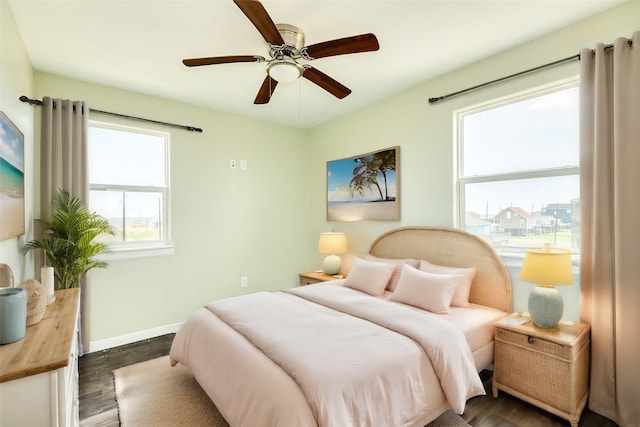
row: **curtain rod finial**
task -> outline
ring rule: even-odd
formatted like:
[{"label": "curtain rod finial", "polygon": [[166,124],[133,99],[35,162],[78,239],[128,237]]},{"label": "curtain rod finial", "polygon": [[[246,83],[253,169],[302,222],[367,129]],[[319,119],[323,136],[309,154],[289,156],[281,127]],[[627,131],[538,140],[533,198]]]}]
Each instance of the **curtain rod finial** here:
[{"label": "curtain rod finial", "polygon": [[19,99],[21,102],[25,102],[31,105],[42,105],[42,101],[33,99],[30,99],[29,97],[22,95],[24,96],[20,96]]}]

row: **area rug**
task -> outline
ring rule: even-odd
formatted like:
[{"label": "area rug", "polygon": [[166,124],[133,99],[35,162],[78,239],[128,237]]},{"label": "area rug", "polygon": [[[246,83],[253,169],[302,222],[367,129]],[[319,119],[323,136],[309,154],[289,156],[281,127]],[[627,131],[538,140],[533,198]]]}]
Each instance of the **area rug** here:
[{"label": "area rug", "polygon": [[[121,427],[166,426],[196,426],[225,427],[229,426],[186,367],[179,364],[175,367],[171,367],[167,356],[120,368],[114,371],[115,389]],[[459,427],[470,426],[464,420],[451,411],[447,411],[431,423],[427,427]]]}]

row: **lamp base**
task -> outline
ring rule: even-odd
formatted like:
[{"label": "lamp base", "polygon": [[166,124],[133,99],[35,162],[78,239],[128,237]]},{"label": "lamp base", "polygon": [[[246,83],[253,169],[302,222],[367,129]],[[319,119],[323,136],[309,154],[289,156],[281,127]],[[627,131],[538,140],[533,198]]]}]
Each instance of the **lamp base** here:
[{"label": "lamp base", "polygon": [[557,327],[558,323],[562,316],[563,312],[563,302],[562,297],[558,290],[553,287],[541,286],[536,286],[531,292],[528,299],[528,308],[530,313],[531,321],[537,326],[544,328],[553,328]]},{"label": "lamp base", "polygon": [[328,275],[335,275],[340,273],[341,265],[341,258],[336,255],[329,255],[324,259],[323,264],[323,272]]}]

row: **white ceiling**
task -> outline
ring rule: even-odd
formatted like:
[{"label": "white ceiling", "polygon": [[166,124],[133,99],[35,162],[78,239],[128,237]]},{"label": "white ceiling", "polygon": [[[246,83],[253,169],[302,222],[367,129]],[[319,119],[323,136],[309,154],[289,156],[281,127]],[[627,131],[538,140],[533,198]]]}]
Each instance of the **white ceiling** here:
[{"label": "white ceiling", "polygon": [[351,94],[341,101],[305,79],[279,85],[269,105],[254,106],[253,101],[265,76],[264,63],[238,63],[187,68],[180,61],[185,58],[230,55],[257,55],[268,57],[268,49],[259,32],[231,0],[8,0],[34,69],[59,75],[298,127],[311,127],[399,92],[452,70],[533,39],[620,3],[625,0],[448,0],[298,0],[294,1],[264,0],[263,5],[275,23],[287,23],[300,27],[305,33],[307,45],[343,37],[372,32],[379,39],[380,51],[316,59],[312,65],[351,89]]}]

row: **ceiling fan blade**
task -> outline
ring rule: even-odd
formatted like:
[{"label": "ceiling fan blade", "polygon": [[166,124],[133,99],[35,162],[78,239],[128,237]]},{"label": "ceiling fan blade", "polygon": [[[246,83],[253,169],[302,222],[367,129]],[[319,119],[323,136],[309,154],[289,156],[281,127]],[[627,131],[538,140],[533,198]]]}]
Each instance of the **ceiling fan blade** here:
[{"label": "ceiling fan blade", "polygon": [[264,62],[266,59],[260,56],[255,56],[243,55],[241,56],[225,56],[209,57],[199,58],[185,59],[182,61],[184,65],[190,67],[208,65],[231,63],[246,62]]},{"label": "ceiling fan blade", "polygon": [[351,93],[351,90],[327,75],[312,67],[309,67],[304,69],[303,77],[314,83],[327,91],[338,98],[341,99],[347,96]]},{"label": "ceiling fan blade", "polygon": [[278,82],[267,75],[261,86],[257,95],[254,101],[254,104],[266,104],[269,102],[272,95],[278,83]]},{"label": "ceiling fan blade", "polygon": [[375,35],[371,33],[359,35],[338,39],[328,41],[311,45],[306,47],[307,54],[313,59],[321,58],[340,55],[373,51],[377,51],[379,48],[379,44]]},{"label": "ceiling fan blade", "polygon": [[253,0],[234,0],[234,2],[254,25],[256,28],[267,42],[273,45],[283,45],[284,41],[276,26],[263,6],[259,1]]}]

